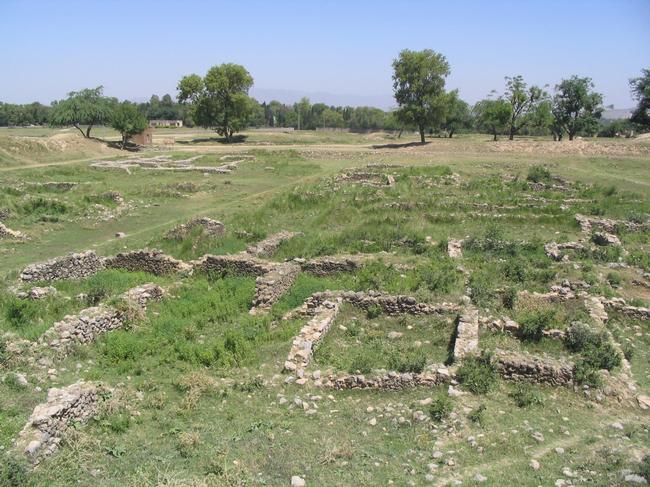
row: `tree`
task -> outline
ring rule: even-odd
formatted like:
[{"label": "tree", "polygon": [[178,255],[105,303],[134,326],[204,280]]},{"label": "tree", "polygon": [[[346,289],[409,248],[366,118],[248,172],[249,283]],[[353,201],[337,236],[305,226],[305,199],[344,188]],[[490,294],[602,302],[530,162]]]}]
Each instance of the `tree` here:
[{"label": "tree", "polygon": [[598,127],[598,123],[603,111],[603,99],[602,95],[593,91],[594,85],[591,79],[587,77],[581,78],[575,75],[570,78],[561,81],[556,87],[556,93],[553,100],[553,114],[556,124],[566,131],[571,141],[580,132],[595,133]]},{"label": "tree", "polygon": [[493,140],[496,141],[499,133],[503,133],[507,129],[509,121],[511,120],[511,104],[504,100],[500,99],[494,100],[488,98],[477,103],[474,107],[474,113],[477,125],[479,129],[486,130],[494,136]]},{"label": "tree", "polygon": [[643,69],[641,77],[631,79],[630,84],[632,95],[638,102],[637,106],[630,119],[633,123],[640,127],[642,130],[650,128],[650,69]]},{"label": "tree", "polygon": [[138,111],[137,106],[127,101],[126,101],[116,106],[111,119],[111,127],[120,133],[122,137],[122,149],[124,149],[129,138],[145,130],[148,125],[147,119]]},{"label": "tree", "polygon": [[[105,123],[110,121],[114,104],[111,100],[103,96],[103,87],[100,86],[92,89],[86,89],[76,92],[70,92],[67,99],[55,103],[50,119],[51,124],[57,126],[73,126],[79,130],[84,137],[89,138],[91,130],[94,125]],[[85,133],[80,127],[85,124],[87,127]]]},{"label": "tree", "polygon": [[323,127],[340,128],[345,126],[343,115],[339,112],[335,110],[329,108],[324,110],[322,114]]},{"label": "tree", "polygon": [[515,134],[530,123],[534,117],[536,111],[540,105],[548,96],[542,89],[536,86],[532,86],[528,87],[521,75],[511,77],[506,77],[506,90],[503,98],[511,104],[511,112],[509,124],[509,140],[513,140]]},{"label": "tree", "polygon": [[471,126],[471,112],[468,104],[459,98],[457,89],[447,93],[445,108],[445,120],[443,126],[447,133],[449,138],[452,138],[454,133],[459,130],[466,129]]},{"label": "tree", "polygon": [[425,143],[425,129],[440,124],[444,117],[444,94],[445,78],[450,74],[450,67],[445,57],[441,54],[429,49],[421,51],[412,51],[405,48],[399,55],[392,65],[394,71],[393,78],[394,97],[398,105],[397,116],[405,125],[414,125],[418,128],[421,143]]},{"label": "tree", "polygon": [[217,66],[213,66],[202,80],[198,75],[194,74],[182,78],[178,85],[179,94],[178,98],[181,103],[190,103],[192,108],[192,117],[197,125],[215,130],[218,134],[224,136],[227,142],[231,142],[233,134],[245,128],[254,109],[254,102],[248,97],[248,92],[253,83],[253,79],[249,72],[241,65],[227,63]]}]

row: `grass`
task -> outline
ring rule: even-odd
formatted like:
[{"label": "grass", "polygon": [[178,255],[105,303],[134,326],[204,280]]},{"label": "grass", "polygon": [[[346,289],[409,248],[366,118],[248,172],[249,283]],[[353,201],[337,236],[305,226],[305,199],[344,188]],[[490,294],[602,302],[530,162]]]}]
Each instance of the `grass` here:
[{"label": "grass", "polygon": [[[480,329],[480,348],[517,350],[569,359],[584,365],[584,381],[593,385],[595,367],[619,368],[605,341],[586,332],[566,344],[538,335],[545,328],[571,329],[575,320],[594,328],[580,299],[550,305],[516,296],[522,290],[544,292],[564,279],[589,282],[586,294],[621,296],[636,304],[650,302],[646,289],[632,284],[639,274],[606,266],[620,258],[647,270],[648,233],[618,233],[629,256],[606,249],[572,254],[569,265],[547,259],[542,245],[549,240],[572,241],[580,236],[574,213],[642,221],[649,214],[647,156],[499,152],[480,136],[469,135],[407,150],[369,147],[392,140],[384,136],[310,133],[276,134],[251,133],[242,145],[227,147],[202,130],[160,131],[160,136],[179,139],[174,156],[203,155],[202,164],[218,164],[220,155],[241,151],[256,157],[228,175],[177,174],[136,171],[132,174],[91,170],[76,149],[66,153],[21,153],[29,161],[5,160],[0,175],[0,209],[11,210],[4,223],[30,235],[28,242],[1,241],[0,329],[33,340],[62,316],[113,298],[133,286],[152,281],[168,286],[177,278],[107,270],[81,282],[53,282],[59,294],[42,301],[19,300],[11,291],[19,270],[27,264],[76,250],[94,249],[103,256],[148,245],[187,260],[208,253],[234,253],[280,229],[302,231],[305,235],[282,243],[273,260],[361,252],[377,257],[355,272],[319,277],[303,272],[266,317],[249,315],[255,284],[253,277],[184,276],[166,299],[150,305],[145,317],[76,350],[54,366],[59,371],[54,381],[27,365],[8,366],[0,340],[0,485],[285,485],[296,474],[312,485],[425,484],[430,462],[435,464],[435,484],[448,486],[455,479],[471,486],[476,472],[489,478],[483,485],[553,485],[567,465],[595,485],[617,485],[621,470],[644,471],[635,458],[648,453],[649,434],[639,410],[606,397],[598,404],[578,390],[506,383],[497,378],[487,356],[459,363],[461,398],[450,398],[446,387],[380,392],[368,390],[339,391],[286,385],[280,371],[292,341],[305,319],[279,320],[317,290],[373,290],[414,296],[418,301],[458,303],[467,291],[484,317],[508,316],[526,327],[529,339]],[[316,351],[310,370],[371,373],[379,368],[413,372],[447,360],[456,317],[390,317],[345,306]],[[115,389],[98,418],[69,432],[57,454],[31,473],[11,454],[11,443],[49,387],[66,385],[80,379],[100,381]],[[609,329],[627,353],[640,391],[648,395],[648,323],[610,312]],[[181,240],[164,240],[164,232],[199,214],[225,222],[227,235],[215,239],[197,229]],[[374,187],[342,180],[339,173],[353,169],[393,175],[394,186]],[[559,176],[568,179],[567,188],[533,191],[525,181],[530,174],[544,181]],[[448,238],[465,238],[462,260],[451,260],[445,252]],[[68,191],[55,191],[34,183],[69,181],[80,183]],[[118,215],[110,191],[119,191],[129,208]],[[18,384],[14,371],[27,374],[29,387]],[[594,141],[592,148],[605,150],[619,144]],[[528,467],[531,457],[541,462],[538,472]],[[390,168],[365,167],[370,163],[396,164]],[[609,427],[614,421],[625,424],[624,432]],[[544,433],[542,444],[531,437],[533,432]],[[67,163],[40,168],[33,163]],[[49,133],[22,132],[40,137]]]}]

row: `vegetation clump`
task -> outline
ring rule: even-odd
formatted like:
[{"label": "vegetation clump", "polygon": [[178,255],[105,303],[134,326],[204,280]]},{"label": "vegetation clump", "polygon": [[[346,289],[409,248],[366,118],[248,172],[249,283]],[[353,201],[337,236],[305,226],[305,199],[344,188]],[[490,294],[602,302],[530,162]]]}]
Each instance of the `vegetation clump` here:
[{"label": "vegetation clump", "polygon": [[496,385],[498,377],[497,371],[490,354],[484,354],[480,356],[474,356],[465,358],[457,373],[460,384],[466,389],[475,394],[486,394]]}]

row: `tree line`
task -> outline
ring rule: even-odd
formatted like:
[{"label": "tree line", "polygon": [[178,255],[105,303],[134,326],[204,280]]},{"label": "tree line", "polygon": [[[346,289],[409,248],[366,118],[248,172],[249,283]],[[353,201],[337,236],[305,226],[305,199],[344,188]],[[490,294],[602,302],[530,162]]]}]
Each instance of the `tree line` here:
[{"label": "tree line", "polygon": [[95,125],[110,125],[121,133],[124,145],[129,137],[143,130],[151,119],[179,119],[189,126],[196,125],[214,130],[228,141],[232,141],[234,134],[248,127],[290,127],[300,130],[326,128],[362,130],[413,130],[419,133],[421,143],[427,134],[438,134],[450,137],[459,132],[477,131],[491,134],[494,140],[503,135],[511,140],[518,135],[552,135],[554,140],[573,139],[577,136],[610,136],[634,130],[645,131],[650,129],[650,69],[643,69],[640,77],[630,80],[630,89],[637,106],[630,120],[602,121],[603,95],[596,92],[591,78],[572,76],[562,80],[552,88],[530,84],[520,75],[507,76],[501,93],[495,90],[472,106],[460,98],[457,90],[446,90],[446,79],[452,70],[445,56],[429,49],[419,51],[403,50],[393,62],[393,88],[397,108],[388,112],[374,107],[330,106],[303,98],[298,103],[286,104],[276,101],[261,103],[248,95],[254,79],[242,65],[230,63],[212,67],[203,77],[193,73],[179,80],[177,101],[167,94],[160,97],[153,95],[148,102],[137,104],[104,96],[102,86],[69,93],[66,99],[53,102],[50,106],[34,103],[23,105],[0,103],[0,126],[38,125],[67,126],[75,127],[85,137],[89,137]]}]

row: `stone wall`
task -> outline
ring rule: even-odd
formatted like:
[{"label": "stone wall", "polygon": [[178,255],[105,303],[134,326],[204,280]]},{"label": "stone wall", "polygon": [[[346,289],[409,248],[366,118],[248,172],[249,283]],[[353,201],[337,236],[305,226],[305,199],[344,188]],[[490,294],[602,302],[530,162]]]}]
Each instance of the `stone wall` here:
[{"label": "stone wall", "polygon": [[153,250],[143,249],[125,253],[120,253],[113,257],[107,258],[105,262],[106,267],[127,270],[133,272],[141,271],[150,273],[156,275],[166,275],[189,269],[189,265],[163,253],[159,250]]},{"label": "stone wall", "polygon": [[447,249],[449,257],[453,259],[457,259],[462,257],[462,246],[463,240],[455,239],[448,239]]},{"label": "stone wall", "polygon": [[578,250],[584,248],[583,244],[579,242],[571,242],[561,243],[551,242],[544,245],[545,252],[548,257],[556,261],[568,261],[568,256],[564,254],[563,250]]},{"label": "stone wall", "polygon": [[567,361],[532,355],[515,352],[505,351],[498,350],[495,354],[495,363],[498,371],[506,380],[523,380],[538,383],[544,383],[556,386],[567,385],[572,385],[574,378],[574,364]]},{"label": "stone wall", "polygon": [[[68,315],[48,329],[38,340],[38,345],[52,349],[58,354],[63,356],[67,355],[74,344],[94,341],[99,335],[122,327],[128,318],[127,314],[122,310],[101,305],[82,310],[78,315]],[[122,295],[122,299],[129,304],[145,309],[149,301],[161,299],[164,293],[160,286],[151,283],[133,288]]]},{"label": "stone wall", "polygon": [[351,304],[366,310],[372,307],[379,307],[383,313],[392,316],[403,314],[422,315],[435,315],[458,312],[461,308],[457,305],[446,303],[436,304],[420,303],[413,297],[402,295],[389,295],[374,291],[362,292],[346,291],[336,292],[326,291],[321,293],[316,293],[311,297],[316,302],[334,297],[340,297],[345,301]]},{"label": "stone wall", "polygon": [[98,386],[92,383],[80,381],[64,388],[53,388],[48,391],[47,401],[36,406],[18,437],[16,448],[27,455],[34,464],[38,464],[41,460],[55,452],[67,431],[79,424],[83,424],[96,414],[102,391]]},{"label": "stone wall", "polygon": [[280,243],[303,234],[299,232],[282,231],[272,235],[254,245],[248,246],[246,252],[257,257],[270,257],[277,249],[282,244]]},{"label": "stone wall", "polygon": [[66,256],[53,259],[41,263],[33,264],[25,268],[19,276],[24,281],[47,281],[65,279],[80,279],[88,277],[95,274],[104,268],[104,261],[96,255],[94,251],[88,251],[80,253],[73,253]]},{"label": "stone wall", "polygon": [[358,270],[371,256],[361,254],[360,255],[340,256],[329,256],[321,257],[309,260],[299,259],[294,260],[300,264],[303,271],[312,273],[317,276],[325,276],[340,272],[352,272]]},{"label": "stone wall", "polygon": [[272,271],[261,276],[257,277],[255,295],[253,299],[253,307],[250,314],[255,314],[266,311],[286,292],[290,289],[301,269],[296,263],[285,263],[277,264]]},{"label": "stone wall", "polygon": [[202,227],[205,234],[211,236],[221,236],[225,234],[225,226],[222,222],[205,217],[200,217],[189,220],[187,223],[179,225],[165,234],[165,239],[181,239],[185,237],[196,227]]},{"label": "stone wall", "polygon": [[478,310],[472,306],[467,306],[459,316],[457,322],[456,333],[454,343],[454,360],[459,360],[469,354],[473,354],[478,351],[479,331],[479,317]]},{"label": "stone wall", "polygon": [[284,370],[291,372],[296,372],[300,377],[299,381],[307,381],[302,376],[302,370],[309,364],[316,345],[320,342],[331,326],[340,309],[341,302],[340,298],[329,300],[324,300],[315,307],[311,307],[312,318],[300,331],[298,335],[294,337],[290,351],[284,365]]},{"label": "stone wall", "polygon": [[644,307],[637,307],[628,305],[623,298],[614,298],[610,299],[602,298],[600,301],[605,308],[612,309],[635,319],[650,320],[650,308]]},{"label": "stone wall", "polygon": [[376,376],[370,378],[363,375],[347,375],[334,378],[324,383],[325,387],[332,387],[337,390],[348,389],[369,389],[398,390],[416,387],[433,387],[450,381],[450,373],[444,368],[437,371],[429,371],[417,374],[411,373],[388,372],[384,374]]},{"label": "stone wall", "polygon": [[275,264],[267,261],[262,260],[244,253],[229,255],[214,255],[208,254],[195,261],[191,262],[193,269],[198,271],[218,274],[249,275],[261,276],[270,272],[274,269]]},{"label": "stone wall", "polygon": [[57,294],[57,289],[51,286],[44,287],[33,287],[27,291],[20,291],[16,293],[17,298],[26,299],[37,300],[44,299],[50,296],[53,296]]}]

